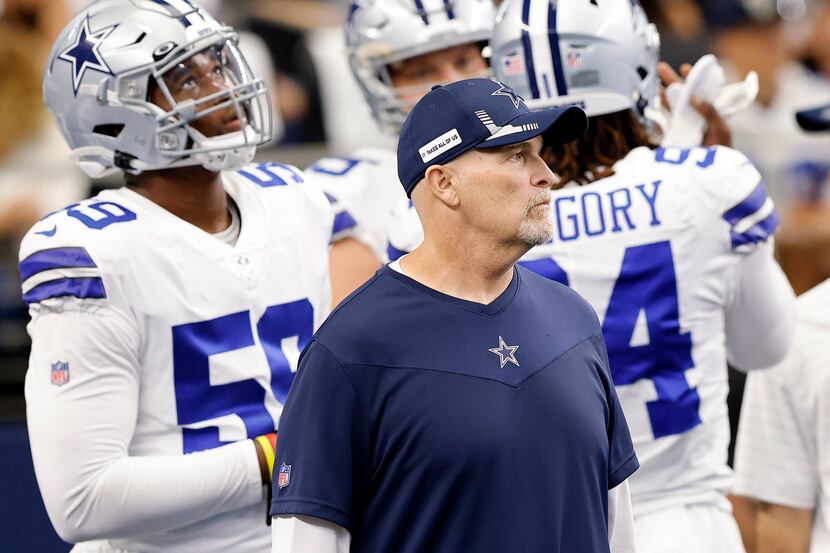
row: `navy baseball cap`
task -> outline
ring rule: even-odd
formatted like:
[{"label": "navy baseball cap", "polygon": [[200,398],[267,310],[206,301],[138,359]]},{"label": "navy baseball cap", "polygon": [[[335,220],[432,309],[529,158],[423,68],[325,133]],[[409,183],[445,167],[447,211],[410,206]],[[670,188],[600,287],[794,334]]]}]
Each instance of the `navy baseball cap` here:
[{"label": "navy baseball cap", "polygon": [[804,130],[813,132],[830,130],[830,104],[797,112],[796,117],[797,122]]},{"label": "navy baseball cap", "polygon": [[398,176],[408,196],[423,177],[428,167],[445,163],[474,148],[482,149],[500,147],[525,141],[543,134],[546,145],[567,143],[579,139],[587,130],[588,122],[585,112],[575,105],[532,111],[510,87],[491,79],[475,78],[435,87],[414,106],[403,125],[397,149]]}]

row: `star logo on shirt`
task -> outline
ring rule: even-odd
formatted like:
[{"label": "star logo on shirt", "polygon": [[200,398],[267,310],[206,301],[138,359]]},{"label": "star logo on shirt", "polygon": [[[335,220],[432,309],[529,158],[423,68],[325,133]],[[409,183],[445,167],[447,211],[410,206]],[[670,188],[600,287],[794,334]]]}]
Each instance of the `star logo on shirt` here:
[{"label": "star logo on shirt", "polygon": [[520,365],[515,356],[515,352],[519,347],[518,345],[514,346],[507,345],[503,338],[499,335],[499,347],[488,349],[488,351],[499,356],[500,360],[500,368],[503,368],[509,362],[514,364],[519,367]]},{"label": "star logo on shirt", "polygon": [[517,93],[505,85],[497,81],[494,81],[501,87],[490,95],[495,96],[503,96],[509,98],[513,104],[516,109],[518,109],[520,104],[523,100]]},{"label": "star logo on shirt", "polygon": [[73,89],[76,96],[82,78],[88,68],[112,75],[112,72],[100,54],[100,45],[118,25],[114,25],[94,32],[90,31],[88,15],[79,30],[75,42],[59,54],[59,59],[72,63]]}]

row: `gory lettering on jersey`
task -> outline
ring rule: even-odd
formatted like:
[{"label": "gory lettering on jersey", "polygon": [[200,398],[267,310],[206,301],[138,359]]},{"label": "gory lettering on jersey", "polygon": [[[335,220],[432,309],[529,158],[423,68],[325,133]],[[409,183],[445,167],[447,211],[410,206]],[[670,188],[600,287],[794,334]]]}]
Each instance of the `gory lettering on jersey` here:
[{"label": "gory lettering on jersey", "polygon": [[[565,242],[575,240],[581,237],[597,237],[605,234],[636,230],[642,226],[659,226],[661,222],[656,209],[657,197],[660,189],[661,181],[657,180],[649,183],[638,184],[634,187],[621,187],[606,191],[590,191],[569,195],[558,195],[552,203],[557,232],[553,239]],[[644,220],[637,220],[630,214],[639,202],[646,207],[649,217]]]}]

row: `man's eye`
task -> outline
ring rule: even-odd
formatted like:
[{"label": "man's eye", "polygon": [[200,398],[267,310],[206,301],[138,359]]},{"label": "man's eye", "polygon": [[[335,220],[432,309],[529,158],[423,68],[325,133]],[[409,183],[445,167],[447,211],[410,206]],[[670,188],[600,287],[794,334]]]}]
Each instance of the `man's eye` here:
[{"label": "man's eye", "polygon": [[414,78],[418,80],[427,80],[431,78],[432,74],[431,70],[426,69],[423,69],[416,71],[414,75]]},{"label": "man's eye", "polygon": [[509,159],[511,160],[518,161],[523,161],[524,159],[524,153],[522,152],[515,152],[510,155]]},{"label": "man's eye", "polygon": [[183,81],[181,85],[181,89],[184,90],[190,90],[196,87],[197,83],[195,78],[191,77],[189,77]]}]

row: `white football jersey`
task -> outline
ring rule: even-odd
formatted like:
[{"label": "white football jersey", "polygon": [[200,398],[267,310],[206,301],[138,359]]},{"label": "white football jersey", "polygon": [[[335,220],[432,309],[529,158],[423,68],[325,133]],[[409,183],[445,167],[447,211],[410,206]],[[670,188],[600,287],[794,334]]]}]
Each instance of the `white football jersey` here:
[{"label": "white football jersey", "polygon": [[44,218],[27,234],[21,246],[20,265],[24,301],[29,305],[33,346],[26,381],[27,414],[37,477],[51,518],[59,532],[75,541],[109,538],[112,546],[130,551],[224,552],[269,551],[270,541],[265,496],[254,446],[247,439],[275,431],[300,353],[329,311],[330,295],[327,258],[332,226],[331,209],[323,194],[291,166],[265,162],[223,176],[225,188],[240,212],[241,230],[235,247],[205,232],[128,188],[110,190]]},{"label": "white football jersey", "polygon": [[[602,322],[613,375],[642,468],[630,478],[635,515],[677,505],[708,502],[728,509],[724,495],[732,481],[726,461],[729,432],[727,408],[727,352],[747,370],[773,364],[786,348],[792,294],[766,242],[778,226],[778,216],[756,169],[741,153],[721,146],[713,149],[636,149],[614,166],[615,175],[584,186],[570,186],[554,192],[550,211],[554,229],[552,241],[529,251],[519,263],[536,272],[573,287],[592,304]],[[389,258],[396,259],[419,245],[424,233],[410,201],[399,199],[387,230]],[[746,281],[761,287],[757,298],[747,299]],[[750,335],[759,324],[766,324],[754,337],[739,336],[741,323]],[[778,309],[780,313],[768,321],[757,320]]]},{"label": "white football jersey", "polygon": [[396,151],[377,148],[365,148],[356,151],[348,157],[324,157],[306,169],[306,178],[321,187],[332,204],[335,213],[334,230],[334,240],[353,237],[367,245],[380,261],[389,261],[387,236],[388,224],[392,212],[400,202],[410,205],[397,175]]}]

